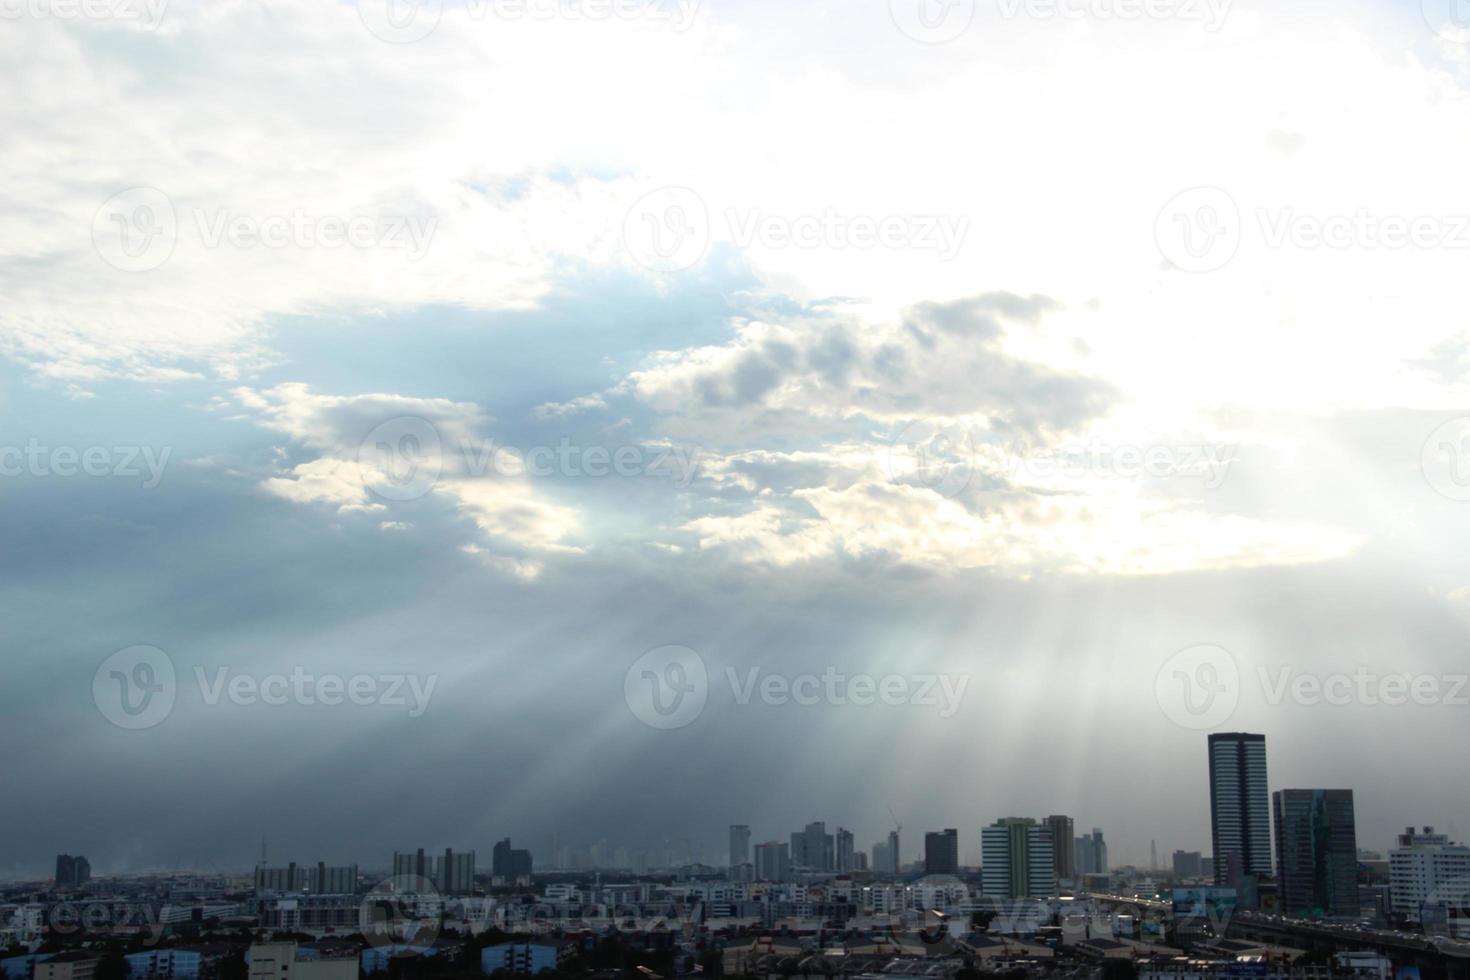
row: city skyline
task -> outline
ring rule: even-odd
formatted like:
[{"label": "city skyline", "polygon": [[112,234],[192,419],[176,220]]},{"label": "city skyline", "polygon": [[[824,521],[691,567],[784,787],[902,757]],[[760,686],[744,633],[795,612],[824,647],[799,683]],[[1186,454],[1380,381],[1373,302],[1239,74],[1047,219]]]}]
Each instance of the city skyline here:
[{"label": "city skyline", "polygon": [[[290,879],[405,859],[455,892],[559,865],[720,865],[735,847],[785,874],[909,870],[933,853],[933,864],[971,869],[1004,854],[1004,889],[1030,893],[1104,863],[1160,871],[1206,858],[1248,901],[1280,864],[1273,795],[1279,791],[1303,909],[1346,907],[1345,803],[1288,793],[1350,790],[1356,847],[1386,855],[1410,824],[1462,841],[1470,830],[1470,783],[1461,777],[1470,694],[1470,331],[1463,292],[1470,245],[1470,6],[1459,0],[0,0],[0,215],[0,725],[0,880],[32,881],[120,874],[175,867],[252,872],[261,852]],[[1210,734],[1263,734],[1267,768],[1208,768]],[[1409,864],[1438,874],[1459,857],[1425,850]]]},{"label": "city skyline", "polygon": [[[1231,866],[1220,858],[1239,848],[1251,853],[1234,872],[1274,876],[1281,862],[1277,796],[1305,791],[1273,788],[1268,781],[1267,738],[1263,733],[1215,732],[1206,737],[1205,768],[1213,848],[1193,852],[1213,860],[1215,883],[1230,885]],[[523,850],[511,850],[511,837],[498,840],[493,848],[495,875],[518,873],[501,869],[502,853],[536,855],[542,870],[601,867],[612,869],[633,867],[616,861],[617,855],[638,855],[647,868],[699,863],[712,867],[734,867],[733,855],[742,847],[752,861],[751,849],[767,844],[780,844],[792,866],[838,873],[853,869],[837,864],[844,838],[851,849],[854,833],[839,825],[829,834],[822,819],[789,832],[789,843],[778,833],[766,839],[748,823],[727,825],[725,860],[707,850],[707,839],[685,836],[640,843],[596,838],[582,842],[563,840],[559,831],[551,832],[545,844],[529,843]],[[1036,830],[1052,835],[1046,859],[1054,864],[1056,878],[1066,878],[1065,869],[1079,864],[1078,849],[1090,835],[1071,831],[1093,825],[1070,814],[1050,814],[1044,817],[992,819],[974,826],[968,851],[963,828],[919,830],[900,866],[927,870],[926,859],[932,848],[954,849],[960,868],[982,868],[985,831],[1004,820],[1023,819]],[[395,852],[388,865],[394,874],[436,880],[442,857],[447,863],[455,853],[452,845],[439,851]],[[1154,871],[1168,871],[1172,863],[1158,859],[1157,838],[1150,837],[1150,861],[1108,859],[1110,864]],[[253,868],[269,865],[264,837]],[[562,863],[564,854],[593,858],[586,864]],[[1068,834],[1068,844],[1057,848],[1055,835],[1060,827]],[[873,853],[894,841],[894,830],[872,848]],[[477,848],[459,854],[473,869]],[[1391,849],[1364,847],[1354,834],[1354,860],[1358,851]],[[71,855],[59,854],[55,861],[58,873]],[[1163,852],[1175,851],[1175,859],[1188,848],[1171,844]],[[304,877],[320,862],[299,865]],[[1250,845],[1246,828],[1253,827],[1258,839]],[[1351,824],[1353,808],[1351,790],[1346,790]],[[371,861],[354,860],[353,866],[373,867]],[[1221,824],[1220,811],[1229,814],[1230,824]],[[114,874],[148,869],[107,870]],[[1404,835],[1396,833],[1392,840],[1402,843]],[[1227,793],[1246,794],[1229,799]],[[1453,823],[1447,837],[1455,837]],[[948,837],[950,843],[934,843]]]}]

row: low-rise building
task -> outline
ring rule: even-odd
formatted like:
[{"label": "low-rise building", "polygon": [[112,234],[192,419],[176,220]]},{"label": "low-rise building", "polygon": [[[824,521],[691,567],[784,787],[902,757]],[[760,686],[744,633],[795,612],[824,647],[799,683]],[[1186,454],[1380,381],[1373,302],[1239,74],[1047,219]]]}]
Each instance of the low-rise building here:
[{"label": "low-rise building", "polygon": [[481,968],[487,975],[502,970],[517,973],[538,973],[544,970],[555,970],[561,959],[561,946],[543,943],[505,943],[487,947],[481,951]]}]

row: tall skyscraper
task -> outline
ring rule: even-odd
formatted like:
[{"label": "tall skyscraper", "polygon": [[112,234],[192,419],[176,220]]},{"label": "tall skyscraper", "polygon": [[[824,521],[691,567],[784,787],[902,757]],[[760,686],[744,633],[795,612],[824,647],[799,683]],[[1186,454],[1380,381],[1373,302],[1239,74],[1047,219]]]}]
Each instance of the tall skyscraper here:
[{"label": "tall skyscraper", "polygon": [[350,895],[356,893],[358,877],[358,869],[356,865],[340,866],[329,866],[320,861],[310,872],[305,885],[312,893],[326,895]]},{"label": "tall skyscraper", "polygon": [[1398,846],[1389,852],[1391,904],[1393,913],[1409,922],[1421,924],[1427,932],[1447,931],[1456,935],[1470,933],[1470,873],[1470,849],[1462,844],[1452,843],[1447,835],[1435,833],[1432,827],[1425,826],[1417,834],[1412,826],[1396,839]]},{"label": "tall skyscraper", "polygon": [[854,870],[854,835],[844,828],[839,827],[836,833],[835,842],[835,870],[844,873]]},{"label": "tall skyscraper", "polygon": [[1053,849],[1054,872],[1059,880],[1071,880],[1076,878],[1075,850],[1073,846],[1074,838],[1074,821],[1070,816],[1060,815],[1052,815],[1045,818],[1044,825],[1050,832]]},{"label": "tall skyscraper", "polygon": [[754,851],[755,876],[757,880],[779,882],[788,881],[791,876],[791,860],[789,846],[785,843],[773,841],[756,845]]},{"label": "tall skyscraper", "polygon": [[1288,916],[1356,916],[1360,909],[1357,887],[1357,853],[1352,790],[1310,789],[1286,789],[1273,793],[1278,873],[1282,907]]},{"label": "tall skyscraper", "polygon": [[959,874],[959,855],[957,829],[949,828],[939,832],[928,832],[925,836],[925,871],[929,874]]},{"label": "tall skyscraper", "polygon": [[1214,877],[1216,885],[1243,888],[1243,881],[1230,879],[1245,876],[1269,877],[1272,869],[1270,798],[1268,794],[1265,735],[1244,733],[1214,733],[1208,737]]},{"label": "tall skyscraper", "polygon": [[474,851],[456,853],[451,849],[446,849],[443,858],[438,860],[434,881],[441,893],[448,895],[472,895],[476,860]]},{"label": "tall skyscraper", "polygon": [[883,869],[892,874],[898,874],[902,866],[901,859],[899,831],[897,829],[889,832],[887,845],[888,850],[889,868]]},{"label": "tall skyscraper", "polygon": [[792,833],[790,841],[790,856],[792,865],[818,871],[830,870],[834,867],[835,855],[835,846],[833,836],[825,832],[825,822],[818,821],[807,824],[804,830]]},{"label": "tall skyscraper", "polygon": [[311,887],[311,876],[306,868],[297,866],[296,862],[290,862],[287,866],[274,868],[259,864],[255,869],[255,890],[257,894],[271,893],[284,894],[298,892]]},{"label": "tall skyscraper", "polygon": [[55,879],[58,886],[65,887],[78,887],[87,883],[90,878],[90,864],[84,856],[76,856],[61,854],[56,857],[56,866]]},{"label": "tall skyscraper", "polygon": [[1032,818],[1008,817],[982,829],[982,883],[984,896],[1003,899],[1051,897],[1057,893],[1052,843],[1050,833]]},{"label": "tall skyscraper", "polygon": [[393,875],[398,878],[413,878],[428,882],[432,876],[432,868],[424,850],[420,848],[413,852],[395,852],[393,856]]},{"label": "tall skyscraper", "polygon": [[748,825],[731,825],[729,831],[729,863],[732,868],[750,863],[750,839],[751,833]]},{"label": "tall skyscraper", "polygon": [[1107,846],[1102,831],[1098,828],[1093,828],[1093,833],[1076,838],[1074,848],[1077,874],[1100,874],[1107,873],[1109,869]]}]

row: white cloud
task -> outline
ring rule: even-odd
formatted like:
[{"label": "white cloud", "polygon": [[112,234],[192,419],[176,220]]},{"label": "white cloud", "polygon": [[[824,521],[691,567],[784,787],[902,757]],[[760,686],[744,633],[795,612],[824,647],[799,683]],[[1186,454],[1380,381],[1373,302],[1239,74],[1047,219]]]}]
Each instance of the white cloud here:
[{"label": "white cloud", "polygon": [[[435,494],[445,496],[480,529],[488,547],[520,553],[572,553],[578,549],[564,542],[581,528],[577,510],[549,500],[528,480],[475,472],[468,448],[481,444],[480,428],[487,422],[475,404],[388,394],[324,396],[301,384],[285,384],[268,390],[236,389],[237,401],[256,414],[259,424],[288,436],[296,445],[317,455],[289,466],[260,484],[268,493],[299,504],[328,504],[341,512],[386,513],[403,504]],[[381,530],[407,531],[414,525],[394,518],[378,522]]]}]

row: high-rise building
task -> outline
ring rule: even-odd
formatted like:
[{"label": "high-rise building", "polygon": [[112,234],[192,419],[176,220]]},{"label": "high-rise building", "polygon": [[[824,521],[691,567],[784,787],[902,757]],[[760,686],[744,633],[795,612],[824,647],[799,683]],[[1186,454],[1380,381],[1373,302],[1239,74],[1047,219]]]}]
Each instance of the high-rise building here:
[{"label": "high-rise building", "polygon": [[505,838],[495,844],[492,854],[492,874],[496,877],[512,880],[523,877],[528,877],[532,874],[533,864],[531,855],[528,850],[512,848],[510,838]]},{"label": "high-rise building", "polygon": [[1268,794],[1265,735],[1245,733],[1215,733],[1208,736],[1213,855],[1216,885],[1244,888],[1243,876],[1269,877],[1272,869],[1270,798]]},{"label": "high-rise building", "polygon": [[412,878],[421,881],[427,881],[431,880],[433,868],[422,847],[413,852],[394,852],[393,859],[393,876],[402,879]]},{"label": "high-rise building", "polygon": [[83,856],[75,856],[64,854],[59,854],[56,859],[56,869],[55,876],[56,884],[61,887],[78,887],[87,883],[91,877],[89,861]]},{"label": "high-rise building", "polygon": [[834,866],[835,856],[835,843],[832,835],[825,833],[825,822],[818,821],[807,824],[803,831],[792,832],[790,840],[790,858],[794,866],[817,871],[831,870]]},{"label": "high-rise building", "polygon": [[789,847],[786,843],[772,841],[756,845],[754,851],[754,869],[756,880],[782,882],[789,880],[791,876],[791,859]]},{"label": "high-rise building", "polygon": [[852,832],[840,827],[838,827],[835,838],[835,870],[844,873],[854,870],[854,836]]},{"label": "high-rise building", "polygon": [[888,867],[881,869],[893,874],[898,874],[902,866],[901,859],[899,831],[896,829],[889,832],[887,840]]},{"label": "high-rise building", "polygon": [[850,870],[858,872],[865,872],[869,870],[869,858],[868,854],[859,850],[853,852],[851,857],[852,861]]},{"label": "high-rise building", "polygon": [[358,869],[356,865],[340,866],[329,866],[319,861],[307,877],[306,887],[314,894],[325,895],[351,895],[356,892],[358,881]]},{"label": "high-rise building", "polygon": [[876,873],[883,874],[892,874],[889,844],[885,842],[876,842],[871,849],[871,870]]},{"label": "high-rise building", "polygon": [[1076,876],[1075,851],[1073,846],[1074,836],[1074,820],[1068,815],[1051,815],[1044,819],[1043,824],[1050,832],[1053,848],[1054,871],[1058,880],[1073,880]]},{"label": "high-rise building", "polygon": [[255,870],[255,890],[257,894],[273,893],[282,895],[299,892],[308,887],[309,883],[306,870],[291,862],[287,866],[274,868],[258,865]]},{"label": "high-rise building", "polygon": [[750,863],[750,841],[751,833],[748,825],[731,825],[729,829],[729,864],[732,868],[737,867]]},{"label": "high-rise building", "polygon": [[957,875],[959,870],[959,855],[957,829],[948,828],[940,832],[928,832],[925,836],[925,871],[929,874],[942,874]]},{"label": "high-rise building", "polygon": [[475,851],[455,852],[447,847],[442,858],[436,859],[433,880],[439,891],[447,895],[468,895],[473,894],[476,865]]},{"label": "high-rise building", "polygon": [[1198,852],[1188,852],[1181,850],[1176,850],[1173,854],[1172,862],[1173,868],[1173,874],[1176,879],[1201,877],[1202,872],[1202,854]]},{"label": "high-rise building", "polygon": [[1357,882],[1358,867],[1352,790],[1312,789],[1287,789],[1274,792],[1273,799],[1280,901],[1287,916],[1356,916],[1360,909]]},{"label": "high-rise building", "polygon": [[1076,838],[1074,847],[1076,872],[1080,874],[1106,874],[1109,869],[1107,846],[1100,828],[1094,828],[1091,834]]},{"label": "high-rise building", "polygon": [[1451,842],[1447,835],[1435,833],[1432,827],[1425,826],[1420,833],[1410,826],[1397,839],[1397,847],[1389,851],[1391,912],[1409,922],[1422,925],[1427,932],[1446,930],[1455,935],[1470,934],[1470,847]]},{"label": "high-rise building", "polygon": [[1046,828],[1030,818],[1008,817],[982,829],[982,885],[985,896],[1002,899],[1037,898],[1055,895],[1057,891],[1051,835]]}]

